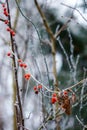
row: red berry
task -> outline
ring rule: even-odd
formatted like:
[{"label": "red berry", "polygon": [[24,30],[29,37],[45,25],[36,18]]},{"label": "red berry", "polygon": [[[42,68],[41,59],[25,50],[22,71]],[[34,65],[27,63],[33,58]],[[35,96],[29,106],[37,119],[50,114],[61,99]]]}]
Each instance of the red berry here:
[{"label": "red berry", "polygon": [[15,32],[12,30],[10,30],[10,31],[13,37],[14,35],[15,37]]},{"label": "red berry", "polygon": [[38,94],[38,90],[37,86],[34,86],[33,91],[34,89],[35,94]]},{"label": "red berry", "polygon": [[27,64],[24,63],[23,66],[25,68],[27,68]]},{"label": "red berry", "polygon": [[36,89],[35,94],[38,94],[38,90],[37,91]]},{"label": "red berry", "polygon": [[56,97],[52,97],[51,99],[51,103],[54,104],[57,100],[57,98]]},{"label": "red berry", "polygon": [[33,90],[36,91],[37,90],[37,86],[34,86]]},{"label": "red berry", "polygon": [[68,95],[68,92],[65,90],[64,89],[63,95],[66,96]]},{"label": "red berry", "polygon": [[11,52],[9,52],[8,51],[7,56],[11,56]]},{"label": "red berry", "polygon": [[7,11],[4,9],[4,15],[7,16],[9,15]]},{"label": "red berry", "polygon": [[29,80],[31,76],[28,72],[27,74],[24,75],[24,78],[27,80]]},{"label": "red berry", "polygon": [[53,92],[52,97],[57,97],[56,93],[54,93]]},{"label": "red berry", "polygon": [[4,13],[6,10],[6,8],[4,8]]},{"label": "red berry", "polygon": [[18,59],[18,62],[21,63],[23,61],[20,59]]},{"label": "red berry", "polygon": [[2,5],[3,9],[5,6],[4,2]]},{"label": "red berry", "polygon": [[42,85],[38,85],[38,87],[37,85],[38,89],[42,89]]},{"label": "red berry", "polygon": [[23,63],[20,63],[19,66],[22,67],[23,67]]},{"label": "red berry", "polygon": [[6,30],[10,32],[11,31],[10,27],[6,27],[8,28]]},{"label": "red berry", "polygon": [[7,24],[10,22],[7,20],[5,20],[4,23]]}]

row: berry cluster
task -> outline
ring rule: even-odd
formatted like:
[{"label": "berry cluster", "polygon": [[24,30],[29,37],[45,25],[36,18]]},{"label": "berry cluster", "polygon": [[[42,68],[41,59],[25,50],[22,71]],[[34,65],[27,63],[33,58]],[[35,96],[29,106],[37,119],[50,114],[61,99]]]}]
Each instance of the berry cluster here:
[{"label": "berry cluster", "polygon": [[13,36],[15,36],[15,33],[12,28],[9,27],[9,22],[11,22],[7,19],[9,19],[9,14],[7,8],[5,4],[2,4],[3,12],[4,16],[5,14],[6,20],[4,20],[4,23],[7,24],[7,29],[5,29],[9,32],[11,32],[9,33]]},{"label": "berry cluster", "polygon": [[9,27],[8,26],[6,30],[11,33],[12,36],[15,36],[15,32]]},{"label": "berry cluster", "polygon": [[[28,68],[27,67],[27,64],[25,63],[20,59],[18,59],[19,66],[24,69]],[[24,76],[25,79],[28,80],[30,79],[31,75],[30,73],[25,73]]]},{"label": "berry cluster", "polygon": [[55,93],[52,94],[51,103],[53,104],[57,102],[57,94]]},{"label": "berry cluster", "polygon": [[22,61],[21,59],[18,59],[18,62],[20,67],[25,69],[26,67],[27,69],[27,64]]},{"label": "berry cluster", "polygon": [[39,93],[42,88],[42,85],[39,84],[38,86],[34,86],[33,89],[36,95],[37,93],[38,95],[38,91]]},{"label": "berry cluster", "polygon": [[[27,67],[27,64],[25,63],[20,59],[16,60],[18,61],[20,67],[24,69],[28,68]],[[25,75],[24,73],[24,78],[27,80],[29,80],[31,76],[30,73],[26,73]],[[11,57],[12,55],[11,51],[10,53],[9,51],[7,54],[8,57]]]},{"label": "berry cluster", "polygon": [[3,9],[3,13],[7,18],[9,15],[9,13],[8,12],[5,4],[2,4]]}]

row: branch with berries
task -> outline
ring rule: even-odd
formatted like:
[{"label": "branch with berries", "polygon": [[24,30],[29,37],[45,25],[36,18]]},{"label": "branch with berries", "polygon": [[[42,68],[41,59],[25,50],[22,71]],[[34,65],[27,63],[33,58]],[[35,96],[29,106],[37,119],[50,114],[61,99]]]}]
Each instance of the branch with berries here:
[{"label": "branch with berries", "polygon": [[[23,113],[21,101],[20,96],[18,81],[17,76],[17,69],[16,60],[17,62],[19,66],[19,67],[23,69],[25,73],[23,77],[25,78],[26,82],[30,80],[31,78],[35,81],[37,85],[33,87],[34,93],[38,95],[38,94],[42,92],[43,94],[43,89],[48,91],[52,93],[51,99],[50,101],[53,105],[57,103],[59,107],[58,109],[62,109],[60,110],[62,111],[68,115],[70,115],[72,110],[72,105],[75,103],[76,99],[76,95],[73,91],[72,89],[76,87],[81,84],[82,84],[87,81],[87,78],[82,80],[75,84],[65,89],[61,90],[59,88],[59,91],[53,90],[50,89],[38,80],[30,73],[28,69],[28,65],[21,59],[17,59],[19,58],[15,55],[14,40],[16,34],[12,28],[11,24],[10,13],[9,7],[8,0],[6,4],[2,4],[3,12],[3,13],[6,18],[6,20],[2,20],[7,26],[6,30],[7,30],[8,33],[9,31],[11,43],[10,45],[11,47],[11,51],[7,52],[7,56],[13,59],[13,66],[15,71],[14,71],[16,86],[16,92],[18,104],[19,110],[21,112],[19,112],[21,116],[21,120],[18,119],[17,121],[19,121],[16,123],[20,123],[20,127],[21,125],[23,130],[24,130],[24,126]],[[49,116],[46,121],[51,120],[55,117]],[[18,114],[18,110],[16,107],[16,114]],[[49,27],[46,25],[46,21],[44,21],[45,26]],[[49,31],[50,35],[52,35],[51,31],[50,33]],[[55,116],[60,116],[60,114],[59,114]],[[53,38],[54,40],[54,37]],[[53,55],[54,57],[54,54]]]},{"label": "branch with berries", "polygon": [[[11,50],[15,55],[14,41],[15,32],[14,31],[12,28],[11,23],[11,19],[10,15],[9,4],[8,0],[6,0],[6,2],[2,4],[3,11],[3,15],[4,15],[6,20],[4,20],[4,22],[7,26],[6,30],[9,32],[10,36],[10,42],[11,40],[10,44]],[[17,76],[17,71],[16,60],[15,56],[10,53],[12,52],[8,52],[7,55],[8,56],[13,56],[11,57],[13,61],[13,68],[15,68],[14,71],[15,80],[16,88],[16,93],[17,99],[16,99],[18,103],[18,109],[16,109],[16,117],[18,117],[18,112],[21,118],[21,120],[19,119],[17,119],[18,123],[17,121],[18,124],[20,122],[23,127],[24,125],[24,121],[22,120],[23,118],[23,114],[21,101],[20,97],[19,88]],[[16,123],[17,127],[18,130],[20,129]],[[21,129],[24,130],[24,129],[25,128]]]}]

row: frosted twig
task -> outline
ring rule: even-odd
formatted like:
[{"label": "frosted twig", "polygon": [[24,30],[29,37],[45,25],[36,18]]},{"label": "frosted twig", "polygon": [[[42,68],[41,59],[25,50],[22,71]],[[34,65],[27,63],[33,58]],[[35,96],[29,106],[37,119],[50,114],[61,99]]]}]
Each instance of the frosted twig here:
[{"label": "frosted twig", "polygon": [[58,37],[57,40],[58,41],[61,48],[62,49],[65,56],[70,70],[71,70],[71,66],[68,55],[66,51],[61,42],[60,37]]},{"label": "frosted twig", "polygon": [[[35,82],[36,81],[39,85],[40,83],[44,88],[50,92],[55,93],[60,93],[60,91],[63,91],[59,89],[59,91],[54,91],[48,88],[39,81],[32,75],[31,76]],[[87,78],[84,79],[73,85],[65,89],[62,90],[65,90],[72,89],[77,86],[83,83],[87,80]]]},{"label": "frosted twig", "polygon": [[22,16],[28,21],[32,24],[36,31],[40,41],[40,35],[35,25],[32,21],[31,19],[26,16],[25,15],[20,7],[18,2],[16,1],[18,0],[15,0],[17,6]]},{"label": "frosted twig", "polygon": [[72,7],[66,4],[62,3],[60,4],[63,5],[67,7],[77,11],[83,19],[87,22],[87,20],[82,14],[79,10],[74,7]]},{"label": "frosted twig", "polygon": [[66,90],[71,89],[79,85],[80,84],[84,83],[87,79],[86,77],[85,79],[84,79],[73,85],[63,90]]},{"label": "frosted twig", "polygon": [[[81,90],[81,99],[80,110],[82,109],[83,100],[82,96],[83,97],[85,85],[84,83],[83,86]],[[84,67],[84,72],[83,79],[84,79],[86,75],[86,71],[87,71]]]},{"label": "frosted twig", "polygon": [[85,128],[87,128],[87,125],[84,125],[82,121],[79,119],[77,115],[76,114],[76,118],[81,125]]},{"label": "frosted twig", "polygon": [[71,51],[70,59],[73,69],[73,71],[71,71],[72,73],[71,77],[72,75],[74,82],[75,84],[77,82],[76,77],[76,73],[77,67],[79,60],[79,56],[78,54],[75,62],[74,57],[74,47],[72,38],[69,28],[67,30],[69,35],[70,43],[70,53]]},{"label": "frosted twig", "polygon": [[36,81],[39,85],[40,83],[44,88],[50,92],[55,93],[53,92],[58,93],[60,93],[58,91],[54,91],[48,88],[39,81],[32,75],[31,76],[35,82]]},{"label": "frosted twig", "polygon": [[71,22],[71,18],[69,18],[65,24],[58,30],[59,31],[55,33],[54,37],[57,38],[61,32],[65,29],[66,29],[67,25]]}]

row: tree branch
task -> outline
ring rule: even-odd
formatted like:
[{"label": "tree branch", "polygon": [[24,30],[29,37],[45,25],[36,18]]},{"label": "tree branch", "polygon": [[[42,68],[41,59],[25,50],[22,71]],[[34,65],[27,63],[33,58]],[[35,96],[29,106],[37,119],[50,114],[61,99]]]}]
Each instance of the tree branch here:
[{"label": "tree branch", "polygon": [[61,4],[67,7],[77,11],[83,19],[87,22],[87,20],[82,14],[79,10],[74,7],[72,7],[66,4],[62,3]]},{"label": "tree branch", "polygon": [[[20,112],[21,119],[21,123],[23,127],[24,125],[24,121],[22,120],[23,118],[23,114],[21,101],[20,97],[19,88],[18,84],[17,73],[16,60],[14,54],[12,58],[13,59],[13,63],[14,71],[15,79],[16,89],[16,93],[18,100],[18,104]],[[15,55],[14,43],[14,40],[12,35],[10,32],[11,46],[12,51]],[[7,1],[6,0],[7,4],[8,15],[9,13],[8,17],[9,23],[9,27],[12,28],[11,25],[10,11],[9,8],[8,0]],[[16,114],[16,116],[17,116],[17,115]],[[23,130],[24,130],[24,129],[23,128]]]}]

